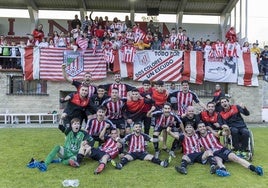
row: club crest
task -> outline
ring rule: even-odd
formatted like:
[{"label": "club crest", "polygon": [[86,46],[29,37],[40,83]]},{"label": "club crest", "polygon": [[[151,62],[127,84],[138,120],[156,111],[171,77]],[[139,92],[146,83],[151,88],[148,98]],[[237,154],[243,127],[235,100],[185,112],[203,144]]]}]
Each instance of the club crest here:
[{"label": "club crest", "polygon": [[137,53],[137,57],[138,57],[139,64],[144,66],[149,64],[150,62],[150,58],[148,53],[146,52],[139,52],[141,53]]},{"label": "club crest", "polygon": [[72,51],[64,51],[64,62],[66,65],[66,73],[72,77],[74,77],[78,75],[82,72],[84,71],[84,69],[83,56],[81,52],[77,51],[76,52]]}]

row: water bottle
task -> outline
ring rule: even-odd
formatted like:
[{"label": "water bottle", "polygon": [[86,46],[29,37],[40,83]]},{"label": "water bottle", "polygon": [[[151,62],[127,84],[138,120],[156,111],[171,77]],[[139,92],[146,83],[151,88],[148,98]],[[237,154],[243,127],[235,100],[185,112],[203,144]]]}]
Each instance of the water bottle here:
[{"label": "water bottle", "polygon": [[79,180],[78,179],[74,179],[72,180],[64,180],[62,183],[63,186],[66,187],[78,187],[79,185]]},{"label": "water bottle", "polygon": [[71,180],[71,183],[72,187],[78,187],[79,185],[79,180],[77,179],[73,179],[75,180]]}]

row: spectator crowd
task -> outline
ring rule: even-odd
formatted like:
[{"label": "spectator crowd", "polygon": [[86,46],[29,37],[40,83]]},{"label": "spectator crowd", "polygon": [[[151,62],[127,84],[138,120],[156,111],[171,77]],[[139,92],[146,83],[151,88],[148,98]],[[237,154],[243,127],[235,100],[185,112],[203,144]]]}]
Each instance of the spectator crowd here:
[{"label": "spectator crowd", "polygon": [[[107,70],[112,70],[113,68],[114,55],[119,49],[125,54],[135,54],[137,50],[177,50],[188,51],[192,50],[197,51],[202,51],[204,54],[204,58],[222,58],[236,55],[238,48],[244,52],[251,52],[257,55],[260,70],[267,75],[268,58],[267,57],[267,46],[262,50],[258,47],[258,43],[254,43],[251,45],[247,42],[240,46],[236,37],[236,33],[234,28],[231,28],[226,34],[226,41],[217,40],[212,42],[209,38],[205,40],[202,38],[195,40],[194,38],[190,39],[185,28],[179,27],[177,32],[173,27],[168,35],[163,35],[160,30],[160,29],[152,20],[148,23],[146,28],[141,28],[139,23],[133,24],[130,20],[128,16],[126,16],[124,21],[119,20],[116,16],[111,22],[106,15],[103,20],[103,17],[95,17],[94,20],[91,15],[85,16],[84,20],[80,21],[77,14],[71,22],[71,30],[67,33],[55,31],[52,35],[45,37],[43,30],[43,25],[39,24],[35,30],[30,34],[28,34],[28,39],[26,43],[22,40],[19,45],[11,41],[10,44],[5,40],[5,36],[1,34],[0,43],[0,56],[19,56],[19,50],[14,48],[15,46],[26,47],[38,46],[42,48],[67,48],[72,49],[75,51],[80,48],[81,50],[92,49],[94,54],[98,50],[102,50],[104,54],[104,58],[107,63]],[[15,60],[10,59],[1,61],[1,65],[3,69],[8,68],[15,68],[20,66],[15,65]],[[133,58],[127,58],[129,55],[125,55],[123,61],[126,62],[132,62]]]}]

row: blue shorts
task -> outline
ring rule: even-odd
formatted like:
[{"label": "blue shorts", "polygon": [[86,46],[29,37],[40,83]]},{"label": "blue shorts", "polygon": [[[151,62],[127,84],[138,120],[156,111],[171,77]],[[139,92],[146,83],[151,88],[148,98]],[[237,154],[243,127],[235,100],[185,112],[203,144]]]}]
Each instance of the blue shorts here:
[{"label": "blue shorts", "polygon": [[133,153],[128,153],[131,157],[132,155],[133,160],[140,159],[140,160],[144,160],[144,158],[149,154],[146,152],[131,152]]},{"label": "blue shorts", "polygon": [[97,160],[98,161],[105,155],[107,155],[107,153],[103,151],[102,151],[98,148],[92,148],[91,150],[91,154],[87,156],[89,157],[93,159],[93,160]]},{"label": "blue shorts", "polygon": [[214,152],[213,155],[219,157],[225,162],[229,161],[228,157],[229,155],[232,151],[227,148],[223,147],[223,148]]},{"label": "blue shorts", "polygon": [[187,155],[191,161],[191,163],[193,163],[197,162],[203,164],[207,163],[206,162],[206,159],[205,161],[201,159],[203,158],[202,157],[204,153],[205,152],[195,152]]}]

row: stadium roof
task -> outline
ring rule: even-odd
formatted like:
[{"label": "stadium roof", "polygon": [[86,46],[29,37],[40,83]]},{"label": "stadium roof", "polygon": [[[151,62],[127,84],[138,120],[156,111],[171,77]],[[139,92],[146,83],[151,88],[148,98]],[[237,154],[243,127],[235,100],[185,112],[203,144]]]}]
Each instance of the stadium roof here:
[{"label": "stadium roof", "polygon": [[147,13],[148,9],[159,10],[159,14],[176,14],[182,12],[186,15],[217,15],[219,16],[224,14],[230,12],[235,5],[239,0],[14,0],[10,1],[4,0],[0,0],[0,8],[13,9],[27,9],[30,7],[35,10],[77,10],[90,11],[113,12],[130,12],[131,10],[137,13]]}]

